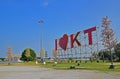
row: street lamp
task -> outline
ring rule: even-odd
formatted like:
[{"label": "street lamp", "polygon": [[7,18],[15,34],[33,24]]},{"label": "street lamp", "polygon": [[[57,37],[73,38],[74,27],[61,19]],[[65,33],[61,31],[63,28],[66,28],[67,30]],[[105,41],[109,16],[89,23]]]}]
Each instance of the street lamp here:
[{"label": "street lamp", "polygon": [[[40,29],[40,54],[42,50],[42,29]],[[38,23],[43,24],[45,22],[43,20],[39,20]]]}]

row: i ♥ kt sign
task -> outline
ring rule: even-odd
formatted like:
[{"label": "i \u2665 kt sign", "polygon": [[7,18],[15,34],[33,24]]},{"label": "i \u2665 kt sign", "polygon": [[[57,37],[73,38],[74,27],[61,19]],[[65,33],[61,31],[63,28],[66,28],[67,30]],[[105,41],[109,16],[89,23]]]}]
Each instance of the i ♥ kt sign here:
[{"label": "i \u2665 kt sign", "polygon": [[[64,50],[65,52],[67,49],[69,44],[69,48],[74,48],[75,46],[75,42],[77,46],[81,46],[81,40],[80,42],[79,37],[81,33],[82,32],[78,32],[75,34],[71,34],[70,36],[66,34],[65,34],[59,39],[55,39],[55,50],[58,50],[58,47]],[[92,45],[93,43],[92,32],[95,31],[96,31],[96,27],[93,27],[85,30],[83,30],[84,34],[88,34],[88,45]]]}]

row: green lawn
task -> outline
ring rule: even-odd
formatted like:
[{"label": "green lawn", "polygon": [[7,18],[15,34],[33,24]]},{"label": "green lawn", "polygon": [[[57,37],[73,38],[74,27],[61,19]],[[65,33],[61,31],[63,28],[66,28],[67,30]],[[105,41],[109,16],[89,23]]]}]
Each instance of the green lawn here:
[{"label": "green lawn", "polygon": [[49,63],[49,62],[45,65],[41,64],[39,65],[45,67],[49,68],[62,69],[69,69],[71,65],[72,66],[75,66],[75,69],[79,69],[90,70],[95,70],[107,72],[120,72],[120,62],[118,62],[114,63],[115,67],[115,69],[109,69],[109,67],[110,63],[101,62],[97,63],[98,62],[91,62],[93,63],[89,62],[85,63],[85,62],[80,63],[80,66],[77,66],[77,63],[67,63],[65,62],[59,63],[55,66],[54,67],[53,63]]}]

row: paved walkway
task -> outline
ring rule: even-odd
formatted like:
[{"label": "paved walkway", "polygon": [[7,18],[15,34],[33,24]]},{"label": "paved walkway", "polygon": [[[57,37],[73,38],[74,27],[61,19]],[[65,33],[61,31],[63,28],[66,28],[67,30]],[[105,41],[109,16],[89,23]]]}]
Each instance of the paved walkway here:
[{"label": "paved walkway", "polygon": [[20,66],[22,67],[18,66],[0,66],[0,79],[120,79],[120,74],[114,74],[106,73],[102,73],[97,71],[81,70],[57,70],[45,68],[43,68],[32,66]]}]

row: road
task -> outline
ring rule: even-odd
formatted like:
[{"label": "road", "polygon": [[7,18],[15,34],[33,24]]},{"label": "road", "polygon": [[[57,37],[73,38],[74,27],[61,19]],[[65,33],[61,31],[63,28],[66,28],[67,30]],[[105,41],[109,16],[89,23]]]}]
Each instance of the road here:
[{"label": "road", "polygon": [[118,73],[114,74],[116,73],[112,74],[114,73],[105,73],[96,71],[84,70],[58,70],[46,68],[43,68],[35,66],[0,66],[0,79],[120,79],[120,74]]}]

